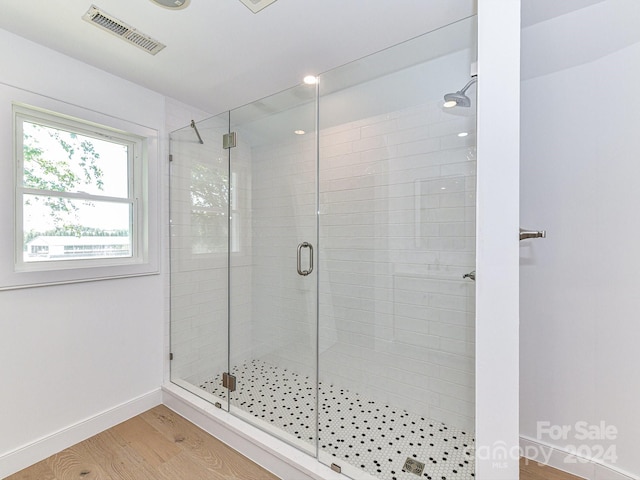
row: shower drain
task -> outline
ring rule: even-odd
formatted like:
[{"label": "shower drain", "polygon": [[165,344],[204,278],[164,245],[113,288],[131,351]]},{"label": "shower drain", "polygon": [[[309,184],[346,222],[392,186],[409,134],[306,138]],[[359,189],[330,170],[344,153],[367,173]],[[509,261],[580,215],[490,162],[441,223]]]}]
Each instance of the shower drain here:
[{"label": "shower drain", "polygon": [[403,471],[421,476],[425,468],[425,464],[414,459],[408,456],[403,467]]}]

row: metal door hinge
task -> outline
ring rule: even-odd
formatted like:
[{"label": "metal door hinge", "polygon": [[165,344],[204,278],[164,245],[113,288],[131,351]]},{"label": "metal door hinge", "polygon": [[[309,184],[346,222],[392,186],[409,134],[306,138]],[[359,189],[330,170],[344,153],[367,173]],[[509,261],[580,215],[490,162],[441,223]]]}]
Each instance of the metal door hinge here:
[{"label": "metal door hinge", "polygon": [[230,392],[232,392],[236,390],[236,377],[224,371],[223,376],[223,387],[227,388]]},{"label": "metal door hinge", "polygon": [[169,354],[169,359],[172,360],[174,359],[174,354],[172,353]]},{"label": "metal door hinge", "polygon": [[235,147],[236,147],[236,132],[229,132],[231,133],[224,134],[223,137],[223,148],[225,149],[229,149]]},{"label": "metal door hinge", "polygon": [[173,160],[173,156],[171,153],[169,156],[169,162],[172,162]]}]

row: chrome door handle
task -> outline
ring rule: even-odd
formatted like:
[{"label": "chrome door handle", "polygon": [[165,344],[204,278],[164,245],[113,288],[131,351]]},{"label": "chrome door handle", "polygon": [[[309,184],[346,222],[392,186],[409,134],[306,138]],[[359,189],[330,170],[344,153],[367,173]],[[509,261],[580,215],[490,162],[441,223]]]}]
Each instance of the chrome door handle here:
[{"label": "chrome door handle", "polygon": [[519,238],[521,241],[525,239],[536,238],[546,238],[546,230],[536,231],[520,228],[519,231]]},{"label": "chrome door handle", "polygon": [[[303,242],[298,245],[297,250],[297,270],[298,274],[302,276],[306,276],[312,273],[313,269],[313,259],[314,255],[313,250],[313,246],[307,242]],[[301,261],[301,253],[303,248],[309,248],[309,268],[306,270],[302,270]]]}]

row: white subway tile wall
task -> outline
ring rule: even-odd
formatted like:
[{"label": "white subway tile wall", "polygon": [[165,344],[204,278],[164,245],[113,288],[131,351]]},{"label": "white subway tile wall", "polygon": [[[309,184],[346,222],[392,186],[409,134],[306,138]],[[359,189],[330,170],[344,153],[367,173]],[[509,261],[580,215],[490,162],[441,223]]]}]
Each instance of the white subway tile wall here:
[{"label": "white subway tile wall", "polygon": [[[165,128],[167,132],[174,132],[188,124],[192,119],[199,120],[204,118],[208,118],[212,115],[200,110],[168,97],[165,100]],[[171,275],[166,275],[164,281],[164,290],[165,348],[165,381],[170,380],[171,366],[171,362],[169,356],[171,349]],[[170,210],[174,207],[168,203],[162,205],[162,224],[167,226],[162,231],[164,236],[163,241],[164,248],[163,263],[163,270],[170,264],[171,253],[170,250],[170,231],[169,222]],[[170,199],[170,171],[168,157],[161,163],[165,166],[161,169],[163,175],[162,178],[163,198]],[[168,148],[170,148],[172,141],[174,135],[170,135],[170,140]],[[185,280],[180,280],[180,284]]]},{"label": "white subway tile wall", "polygon": [[181,379],[193,384],[226,368],[227,360],[228,265],[227,256],[227,205],[226,190],[228,171],[227,151],[222,148],[222,135],[229,130],[224,117],[214,117],[198,124],[198,129],[205,143],[199,144],[194,129],[187,127],[171,135],[171,146],[172,154],[170,188],[170,241],[171,287],[170,305],[171,313],[171,348],[174,358],[171,364],[171,379]]},{"label": "white subway tile wall", "polygon": [[[252,191],[253,187],[251,169],[253,156],[251,146],[247,143],[239,140],[236,147],[225,151],[225,155],[230,154],[230,180],[229,184],[230,212],[231,216],[229,246],[230,252],[229,263],[230,267],[229,280],[229,350],[231,366],[227,365],[226,358],[222,369],[207,372],[207,378],[220,371],[230,371],[233,365],[242,364],[254,358],[253,339],[256,335],[253,326],[253,287],[254,263],[252,227],[253,217]],[[202,381],[203,377],[199,376],[197,381]],[[242,137],[240,132],[236,132],[237,136]],[[221,341],[227,340],[226,336]]]},{"label": "white subway tile wall", "polygon": [[[475,116],[443,110],[439,101],[417,106],[324,129],[320,133],[320,319],[320,380],[361,393],[367,397],[465,429],[474,429],[474,314],[475,292],[473,282],[462,276],[475,269]],[[467,137],[457,137],[459,132],[468,132]]]},{"label": "white subway tile wall", "polygon": [[[312,275],[302,276],[297,273],[297,251],[300,244],[306,241],[316,247],[316,160],[315,135],[294,135],[292,127],[288,136],[277,143],[255,147],[252,153],[251,175],[252,179],[253,241],[253,322],[255,357],[274,365],[292,370],[312,379],[316,378],[316,320],[317,264]],[[304,247],[300,250],[302,270],[308,269],[310,250]]]},{"label": "white subway tile wall", "polygon": [[[320,380],[463,429],[474,429],[474,283],[462,276],[475,268],[475,116],[450,116],[437,101],[324,129],[320,133],[320,244],[315,246],[316,170],[314,136],[294,136],[277,144],[253,146],[243,143],[243,130],[238,131],[238,146],[232,150],[231,353],[234,366],[258,359],[315,378],[315,290],[319,278]],[[173,374],[196,385],[226,368],[227,288],[226,253],[194,255],[196,241],[187,221],[192,221],[192,170],[204,161],[212,162],[212,154],[202,157],[198,145],[188,145],[190,158],[184,172],[173,170],[172,210],[185,221],[172,224],[172,350],[185,357],[174,360]],[[296,271],[296,247],[306,240],[316,247],[316,274],[301,278]],[[207,225],[225,237],[226,229],[214,222]],[[467,137],[457,137],[460,131],[469,132]]]}]

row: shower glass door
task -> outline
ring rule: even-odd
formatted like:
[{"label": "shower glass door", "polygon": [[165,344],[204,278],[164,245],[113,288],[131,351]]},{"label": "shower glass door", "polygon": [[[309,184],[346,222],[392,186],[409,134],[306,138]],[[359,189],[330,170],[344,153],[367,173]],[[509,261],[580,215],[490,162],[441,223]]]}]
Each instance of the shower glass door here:
[{"label": "shower glass door", "polygon": [[223,136],[228,130],[228,114],[225,113],[173,132],[170,136],[171,157],[170,170],[170,245],[171,381],[217,405],[226,410],[228,391],[220,387],[222,374],[227,371],[228,357],[227,327],[228,323],[228,201],[229,179],[228,151],[223,148]]},{"label": "shower glass door", "polygon": [[469,18],[321,75],[317,85],[301,85],[171,133],[171,380],[235,415],[310,454],[349,477],[361,479],[408,480],[415,478],[474,478],[475,351],[475,275],[476,84],[466,90],[470,105],[445,108],[443,96],[467,85],[476,56],[476,18]]},{"label": "shower glass door", "polygon": [[316,446],[317,230],[317,204],[316,89],[315,85],[301,85],[230,112],[231,147],[230,151],[230,312],[230,372],[235,380],[234,390],[230,392],[230,411],[293,445],[314,455]]},{"label": "shower glass door", "polygon": [[475,216],[476,134],[475,87],[468,89],[472,107],[443,108],[443,94],[460,89],[470,80],[470,68],[476,57],[474,17],[321,75],[319,83],[319,459],[357,479],[409,480],[416,478],[473,478],[475,288],[467,274],[475,270]]}]

